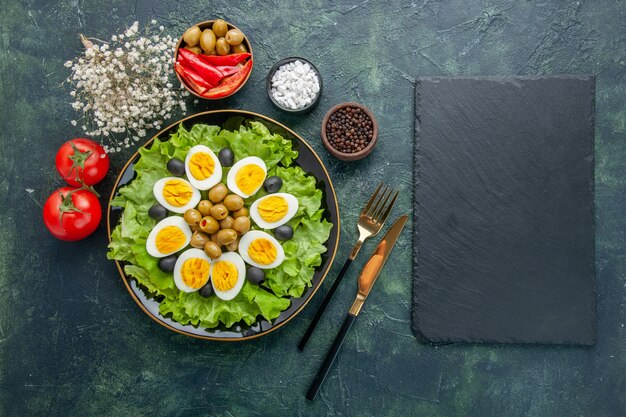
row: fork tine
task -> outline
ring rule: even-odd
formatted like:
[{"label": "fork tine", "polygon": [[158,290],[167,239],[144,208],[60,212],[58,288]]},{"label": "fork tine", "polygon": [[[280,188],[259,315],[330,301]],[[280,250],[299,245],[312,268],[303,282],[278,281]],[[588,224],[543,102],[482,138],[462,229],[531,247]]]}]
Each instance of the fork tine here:
[{"label": "fork tine", "polygon": [[371,215],[372,219],[376,221],[384,211],[387,207],[387,203],[389,199],[395,190],[391,188],[390,187],[389,192],[386,196],[386,197],[378,209]]},{"label": "fork tine", "polygon": [[385,187],[382,192],[379,196],[374,206],[370,209],[366,215],[368,218],[373,219],[373,215],[379,208],[381,203],[385,197],[387,195],[390,190],[390,188],[389,187],[385,185]]},{"label": "fork tine", "polygon": [[372,195],[366,206],[363,210],[362,213],[367,213],[371,206],[373,202],[374,202],[379,191],[384,184],[384,182],[380,182],[380,183],[375,191]]},{"label": "fork tine", "polygon": [[396,191],[386,210],[378,221],[381,225],[385,222],[391,211],[395,203],[397,197],[400,191]]}]

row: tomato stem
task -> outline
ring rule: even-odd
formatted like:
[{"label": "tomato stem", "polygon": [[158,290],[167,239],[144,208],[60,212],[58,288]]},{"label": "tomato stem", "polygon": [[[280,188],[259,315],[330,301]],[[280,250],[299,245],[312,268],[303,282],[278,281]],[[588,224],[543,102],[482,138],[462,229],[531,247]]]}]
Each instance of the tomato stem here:
[{"label": "tomato stem", "polygon": [[84,171],[85,163],[94,152],[90,150],[83,152],[78,149],[74,143],[70,141],[70,144],[74,152],[73,154],[67,157],[72,161],[72,165],[66,177],[67,179],[75,171],[75,176],[74,180],[79,182],[84,185],[81,177],[80,172],[78,169],[79,168]]},{"label": "tomato stem", "polygon": [[99,193],[91,186],[87,185],[82,179],[78,179],[78,180],[81,185],[82,186],[74,191],[85,190],[86,190],[91,192],[98,197],[100,197]]},{"label": "tomato stem", "polygon": [[62,220],[65,213],[76,212],[90,215],[90,213],[86,213],[75,206],[73,202],[72,197],[74,193],[83,189],[82,187],[81,189],[71,190],[64,197],[62,192],[58,192],[62,200],[59,206],[59,223],[62,227]]}]

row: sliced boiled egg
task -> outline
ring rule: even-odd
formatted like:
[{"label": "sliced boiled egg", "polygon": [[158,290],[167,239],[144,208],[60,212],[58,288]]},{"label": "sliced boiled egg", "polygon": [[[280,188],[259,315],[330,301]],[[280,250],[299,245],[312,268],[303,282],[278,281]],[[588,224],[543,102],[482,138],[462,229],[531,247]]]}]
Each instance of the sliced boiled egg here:
[{"label": "sliced boiled egg", "polygon": [[151,256],[159,258],[170,255],[179,251],[188,245],[191,241],[192,233],[190,226],[186,223],[182,217],[176,216],[172,216],[164,219],[157,223],[148,236],[146,243],[146,250]]},{"label": "sliced boiled egg", "polygon": [[213,151],[203,145],[196,145],[189,150],[185,159],[185,169],[188,180],[193,186],[200,190],[207,190],[220,182],[222,178],[222,168],[218,158]]},{"label": "sliced boiled egg", "polygon": [[266,177],[267,170],[265,162],[261,158],[252,156],[242,159],[233,165],[228,174],[227,179],[227,185],[230,190],[243,198],[247,198],[255,194],[261,187]]},{"label": "sliced boiled egg", "polygon": [[209,280],[211,264],[210,258],[202,250],[194,248],[185,251],[177,259],[174,269],[174,281],[177,288],[184,292],[193,292],[198,290],[204,286]]},{"label": "sliced boiled egg", "polygon": [[211,266],[211,280],[212,286],[217,297],[223,300],[230,300],[236,297],[241,290],[245,281],[246,269],[245,264],[241,256],[234,252],[225,252],[218,258],[214,260]]},{"label": "sliced boiled egg", "polygon": [[260,227],[264,229],[273,229],[284,224],[294,217],[299,207],[298,201],[296,197],[287,193],[274,193],[260,198],[253,203],[250,209],[250,216],[255,223]]},{"label": "sliced boiled egg", "polygon": [[153,193],[158,202],[167,209],[173,212],[182,214],[188,209],[193,208],[198,205],[201,198],[199,190],[193,187],[191,183],[184,179],[176,177],[166,177],[157,181],[153,187]]},{"label": "sliced boiled egg", "polygon": [[262,231],[249,231],[241,237],[238,250],[242,258],[249,264],[262,269],[270,269],[279,266],[284,260],[285,256],[283,248],[275,238],[267,233]]}]

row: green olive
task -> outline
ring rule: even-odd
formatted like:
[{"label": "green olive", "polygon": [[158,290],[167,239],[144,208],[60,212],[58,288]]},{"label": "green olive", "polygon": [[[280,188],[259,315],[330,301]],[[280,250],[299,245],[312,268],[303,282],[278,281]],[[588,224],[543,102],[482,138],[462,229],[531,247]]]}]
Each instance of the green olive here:
[{"label": "green olive", "polygon": [[218,221],[214,218],[210,216],[206,216],[201,219],[201,220],[199,224],[200,230],[201,230],[206,233],[210,234],[215,233],[219,230],[219,225]]},{"label": "green olive", "polygon": [[222,19],[219,19],[215,20],[212,26],[212,30],[217,37],[221,37],[225,36],[228,30],[228,24]]},{"label": "green olive", "polygon": [[238,250],[238,247],[240,239],[238,237],[237,239],[230,243],[226,245],[226,249],[233,252]]},{"label": "green olive", "polygon": [[245,43],[239,43],[241,44],[231,46],[230,53],[234,54],[239,53],[244,53],[248,52],[246,46],[243,44]]},{"label": "green olive", "polygon": [[244,202],[242,198],[238,195],[234,194],[230,194],[225,197],[223,203],[228,210],[231,211],[236,211],[242,208],[244,204]]},{"label": "green olive", "polygon": [[183,217],[184,217],[185,222],[191,226],[198,226],[202,217],[201,213],[198,210],[194,209],[189,209],[187,210],[186,210]]},{"label": "green olive", "polygon": [[226,33],[225,38],[229,45],[237,45],[241,44],[244,38],[243,34],[240,30],[236,29],[231,29]]},{"label": "green olive", "polygon": [[248,216],[249,212],[247,208],[245,207],[240,208],[240,209],[233,212],[232,215],[235,219],[242,216]]},{"label": "green olive", "polygon": [[186,46],[185,49],[189,50],[194,53],[197,54],[201,53],[202,52],[200,47],[199,46],[195,46],[191,47],[190,46]]},{"label": "green olive", "polygon": [[236,217],[233,223],[232,228],[240,234],[246,233],[246,232],[250,230],[251,225],[249,217],[245,216]]},{"label": "green olive", "polygon": [[225,184],[219,183],[209,190],[208,196],[210,200],[214,203],[218,203],[224,200],[224,199],[228,193],[228,189]]},{"label": "green olive", "polygon": [[219,221],[225,219],[228,215],[228,211],[224,205],[222,204],[215,204],[210,210],[211,216],[217,220]]},{"label": "green olive", "polygon": [[212,259],[216,259],[220,257],[222,255],[222,251],[220,247],[216,242],[210,240],[204,244],[204,251],[208,257],[209,256]]},{"label": "green olive", "polygon": [[216,51],[215,50],[215,49],[212,50],[208,52],[205,52],[204,55],[217,55]]},{"label": "green olive", "polygon": [[217,244],[218,243],[217,236],[217,232],[210,235],[210,240],[215,243]]},{"label": "green olive", "polygon": [[201,232],[194,232],[192,235],[190,243],[192,247],[197,248],[203,248],[206,243],[210,241],[209,237],[205,234]]},{"label": "green olive", "polygon": [[201,200],[198,205],[197,209],[201,214],[202,216],[206,216],[210,215],[210,209],[213,205],[212,201],[206,200]]},{"label": "green olive", "polygon": [[202,33],[199,40],[200,46],[203,51],[207,52],[211,51],[215,49],[216,39],[214,32],[210,29],[205,29]]},{"label": "green olive", "polygon": [[198,45],[200,38],[201,34],[201,30],[198,26],[194,26],[188,29],[187,29],[183,35],[183,39],[186,44],[186,46],[192,47]]},{"label": "green olive", "polygon": [[217,55],[225,55],[229,54],[230,50],[230,46],[226,40],[225,38],[221,37],[216,42],[216,48],[215,48]]},{"label": "green olive", "polygon": [[221,245],[227,245],[231,243],[237,239],[237,233],[235,230],[231,229],[221,229],[217,234],[217,243]]},{"label": "green olive", "polygon": [[227,217],[220,221],[220,228],[223,229],[231,229],[233,228],[234,220],[236,219],[232,218],[234,217],[228,216]]}]

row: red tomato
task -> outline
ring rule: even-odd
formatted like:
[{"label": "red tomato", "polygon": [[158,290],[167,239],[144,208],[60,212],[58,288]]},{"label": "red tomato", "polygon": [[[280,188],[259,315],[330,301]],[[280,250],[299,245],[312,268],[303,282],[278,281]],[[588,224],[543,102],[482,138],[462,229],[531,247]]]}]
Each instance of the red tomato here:
[{"label": "red tomato", "polygon": [[57,153],[55,162],[57,170],[66,182],[70,185],[77,187],[84,185],[93,185],[101,181],[106,175],[108,171],[110,162],[108,154],[106,154],[102,146],[91,140],[83,138],[77,138],[66,142],[60,148]]},{"label": "red tomato", "polygon": [[74,241],[83,239],[95,231],[100,223],[101,217],[101,206],[97,197],[94,193],[86,189],[80,189],[69,187],[62,187],[51,194],[44,205],[43,212],[44,223],[54,237],[68,241]]}]

